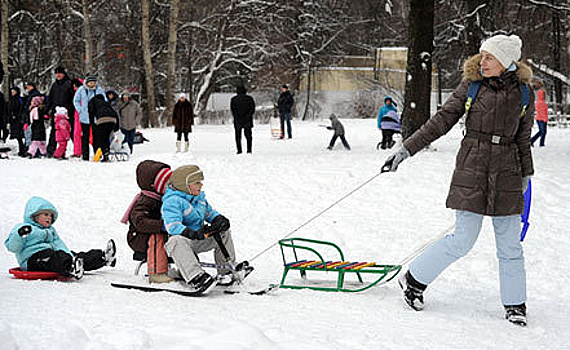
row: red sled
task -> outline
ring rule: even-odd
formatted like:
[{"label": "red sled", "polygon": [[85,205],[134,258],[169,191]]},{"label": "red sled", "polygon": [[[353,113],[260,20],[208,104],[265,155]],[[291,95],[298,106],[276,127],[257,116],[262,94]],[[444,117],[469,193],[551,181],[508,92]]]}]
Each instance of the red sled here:
[{"label": "red sled", "polygon": [[44,271],[24,271],[19,267],[9,269],[9,273],[13,275],[13,277],[17,279],[32,280],[68,280],[72,277],[64,276],[56,272]]}]

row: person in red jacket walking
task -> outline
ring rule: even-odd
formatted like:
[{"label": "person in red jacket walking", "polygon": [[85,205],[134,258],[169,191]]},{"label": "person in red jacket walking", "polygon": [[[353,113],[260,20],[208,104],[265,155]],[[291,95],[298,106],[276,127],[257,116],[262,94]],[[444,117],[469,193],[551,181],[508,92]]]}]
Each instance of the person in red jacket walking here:
[{"label": "person in red jacket walking", "polygon": [[542,84],[538,83],[537,86],[538,90],[536,94],[537,98],[535,104],[535,108],[536,112],[535,117],[539,130],[531,139],[531,145],[534,146],[534,142],[540,137],[540,147],[545,146],[545,139],[547,131],[548,113],[548,107],[546,103],[545,92],[542,88]]}]

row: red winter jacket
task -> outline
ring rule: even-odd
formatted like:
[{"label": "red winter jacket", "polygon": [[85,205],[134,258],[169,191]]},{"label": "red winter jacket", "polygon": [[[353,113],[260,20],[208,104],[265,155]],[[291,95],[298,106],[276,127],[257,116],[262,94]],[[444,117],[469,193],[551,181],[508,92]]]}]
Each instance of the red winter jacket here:
[{"label": "red winter jacket", "polygon": [[541,89],[537,91],[537,98],[535,103],[535,107],[536,113],[535,118],[537,121],[541,121],[548,122],[548,107],[545,100],[545,91]]}]

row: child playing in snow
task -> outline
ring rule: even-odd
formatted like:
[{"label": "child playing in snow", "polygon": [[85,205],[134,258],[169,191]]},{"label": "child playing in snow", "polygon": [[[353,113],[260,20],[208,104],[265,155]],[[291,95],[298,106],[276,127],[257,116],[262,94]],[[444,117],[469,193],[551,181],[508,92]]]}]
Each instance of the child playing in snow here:
[{"label": "child playing in snow", "polygon": [[[168,187],[163,198],[162,215],[166,228],[170,236],[165,246],[167,253],[174,261],[184,280],[192,287],[201,292],[205,293],[215,285],[214,278],[202,270],[197,257],[198,253],[214,250],[215,261],[217,265],[223,265],[227,263],[234,264],[235,260],[234,246],[230,232],[230,223],[228,219],[213,209],[207,201],[202,190],[204,177],[200,168],[195,165],[186,165],[173,170]],[[229,255],[229,262],[227,262],[213,235],[218,233]],[[218,271],[221,280],[231,276],[232,271],[219,266]],[[247,274],[253,269],[247,265]]]},{"label": "child playing in snow", "polygon": [[345,148],[345,149],[349,150],[351,149],[348,143],[345,138],[344,134],[345,134],[344,128],[340,121],[338,119],[333,113],[329,118],[331,121],[331,126],[327,127],[327,129],[332,130],[334,130],[334,134],[327,149],[332,150],[335,144],[336,140],[340,137],[341,140]]},{"label": "child playing in snow", "polygon": [[46,132],[44,118],[44,96],[36,96],[31,99],[30,107],[31,129],[32,141],[28,151],[31,157],[35,157],[38,150],[39,150],[41,155],[45,156],[47,152],[46,145]]},{"label": "child playing in snow", "polygon": [[381,126],[383,137],[381,145],[381,149],[389,149],[393,147],[396,143],[393,139],[393,135],[396,133],[401,133],[401,124],[400,119],[396,111],[390,110],[381,118]]},{"label": "child playing in snow", "polygon": [[66,159],[65,155],[66,151],[67,143],[70,139],[71,130],[71,126],[68,120],[67,109],[64,107],[56,107],[55,121],[56,135],[57,148],[54,154],[54,158],[61,159]]},{"label": "child playing in snow", "polygon": [[398,133],[401,132],[401,125],[400,120],[397,113],[397,105],[389,95],[384,98],[384,105],[380,108],[377,119],[377,123],[378,129],[381,129],[383,138],[381,144],[382,149],[392,148],[395,143],[392,138],[394,133]]},{"label": "child playing in snow", "polygon": [[59,215],[56,208],[48,201],[40,197],[32,197],[27,202],[24,213],[24,222],[16,225],[12,230],[4,243],[7,249],[14,253],[22,270],[33,271],[50,271],[59,273],[65,276],[72,276],[78,279],[82,278],[84,271],[94,270],[106,266],[115,266],[116,260],[115,256],[116,248],[113,239],[109,240],[105,250],[91,250],[85,253],[81,252],[77,253],[71,252],[59,237],[53,225]]},{"label": "child playing in snow", "polygon": [[146,254],[149,279],[149,283],[164,283],[171,282],[172,278],[167,275],[168,269],[168,259],[164,245],[168,234],[164,229],[164,223],[161,217],[161,211],[162,199],[172,172],[169,165],[157,161],[145,160],[138,164],[136,171],[136,179],[141,191],[135,198],[129,207],[121,222],[125,224],[129,223],[129,228],[127,239],[129,245],[134,251]]}]

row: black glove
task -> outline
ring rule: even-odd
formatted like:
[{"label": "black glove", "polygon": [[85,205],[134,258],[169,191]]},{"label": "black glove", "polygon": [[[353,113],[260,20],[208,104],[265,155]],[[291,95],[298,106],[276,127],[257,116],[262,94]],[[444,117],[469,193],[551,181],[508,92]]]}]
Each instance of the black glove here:
[{"label": "black glove", "polygon": [[181,236],[185,237],[192,240],[203,240],[206,238],[205,231],[205,226],[196,231],[189,228],[186,228],[181,234]]},{"label": "black glove", "polygon": [[217,215],[212,221],[212,225],[211,227],[213,231],[219,232],[223,232],[229,230],[230,226],[230,222],[229,221],[226,217],[222,215]]},{"label": "black glove", "polygon": [[18,233],[21,237],[25,237],[29,235],[30,234],[32,230],[31,226],[27,225],[26,226],[22,226],[22,227],[18,229]]},{"label": "black glove", "polygon": [[329,130],[333,130],[334,129],[330,126],[325,127]]}]

